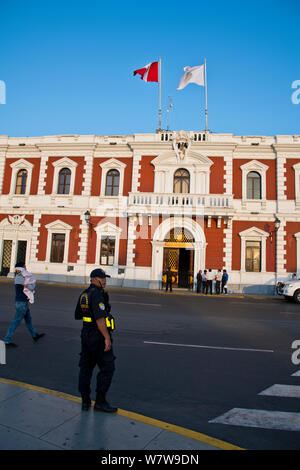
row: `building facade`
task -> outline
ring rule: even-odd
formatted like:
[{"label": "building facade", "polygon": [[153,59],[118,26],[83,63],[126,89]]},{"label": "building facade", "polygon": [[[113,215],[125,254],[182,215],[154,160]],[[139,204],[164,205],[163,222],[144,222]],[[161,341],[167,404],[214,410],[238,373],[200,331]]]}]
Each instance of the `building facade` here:
[{"label": "building facade", "polygon": [[159,288],[164,280],[163,272],[170,266],[173,272],[174,286],[186,288],[194,283],[199,269],[227,269],[229,276],[229,292],[273,293],[276,281],[286,279],[294,272],[300,275],[300,135],[260,136],[245,136],[180,131],[118,136],[73,135],[15,138],[0,135],[0,264],[2,276],[13,276],[15,261],[24,260],[28,268],[38,279],[76,283],[87,282],[92,268],[101,266],[111,276],[110,285],[134,287]]}]

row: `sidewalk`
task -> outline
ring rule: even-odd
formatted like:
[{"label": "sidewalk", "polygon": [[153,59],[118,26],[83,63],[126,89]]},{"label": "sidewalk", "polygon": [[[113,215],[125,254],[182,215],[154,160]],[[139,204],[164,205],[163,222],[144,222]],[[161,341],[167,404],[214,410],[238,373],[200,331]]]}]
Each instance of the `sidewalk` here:
[{"label": "sidewalk", "polygon": [[81,398],[15,381],[0,378],[0,450],[154,450],[188,450],[192,451],[209,450],[242,450],[238,447],[203,434],[119,409],[117,413],[112,415],[94,411],[92,408],[84,413],[81,409]]}]

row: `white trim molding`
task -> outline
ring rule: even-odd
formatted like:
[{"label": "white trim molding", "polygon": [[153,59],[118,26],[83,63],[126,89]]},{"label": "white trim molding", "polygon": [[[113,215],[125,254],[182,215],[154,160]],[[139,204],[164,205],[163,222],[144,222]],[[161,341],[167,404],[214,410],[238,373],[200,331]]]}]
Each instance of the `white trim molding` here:
[{"label": "white trim molding", "polygon": [[[9,194],[12,195],[19,197],[17,196],[28,196],[30,193],[32,176],[32,172],[34,165],[26,160],[24,159],[20,159],[10,164],[11,169],[12,167],[12,172],[10,186],[10,190]],[[18,171],[23,170],[21,169],[25,169],[27,171],[27,175],[25,193],[23,194],[16,194],[15,192],[16,186],[16,182]]]},{"label": "white trim molding", "polygon": [[64,157],[60,159],[53,162],[52,163],[52,164],[54,168],[54,172],[52,190],[52,195],[56,195],[61,196],[58,192],[58,181],[59,173],[61,169],[66,168],[70,169],[71,173],[70,186],[70,190],[68,194],[62,195],[63,196],[69,196],[74,194],[75,179],[77,163],[73,160],[70,159],[66,157]]},{"label": "white trim molding", "polygon": [[[123,192],[124,178],[125,169],[127,165],[124,163],[116,159],[112,158],[98,165],[100,166],[102,170],[101,181],[100,192],[100,196],[111,197],[115,197],[122,196]],[[108,171],[113,170],[113,169],[118,170],[120,175],[119,186],[119,192],[117,196],[106,196],[105,191],[106,193],[106,178]]]},{"label": "white trim molding", "polygon": [[[253,202],[261,202],[263,208],[266,204],[266,173],[269,168],[268,166],[256,160],[251,160],[245,164],[241,165],[240,168],[242,172],[242,204],[245,206],[246,203]],[[247,177],[248,173],[252,172],[256,172],[260,175],[261,179],[261,199],[247,199]]]},{"label": "white trim molding", "polygon": [[68,261],[69,246],[70,232],[73,228],[73,227],[66,223],[58,219],[46,225],[45,228],[48,230],[47,241],[46,259],[45,261],[50,263],[51,248],[52,238],[52,234],[57,233],[61,234],[65,234],[64,259],[62,263],[55,263],[51,262],[51,264],[66,264]]},{"label": "white trim molding", "polygon": [[297,279],[300,274],[300,232],[296,233],[295,232],[294,236],[296,239],[296,265]]},{"label": "white trim molding", "polygon": [[239,236],[241,237],[241,267],[240,271],[244,273],[246,270],[246,241],[257,241],[261,242],[261,268],[260,272],[266,272],[266,241],[270,234],[254,226],[250,228],[243,231],[239,232]]},{"label": "white trim molding", "polygon": [[[97,235],[96,250],[96,255],[95,259],[96,263],[105,267],[106,268],[113,267],[111,266],[118,267],[119,254],[120,236],[121,236],[122,228],[118,227],[110,222],[102,222],[97,223],[99,224],[94,229]],[[102,265],[101,262],[101,242],[102,236],[114,238],[115,240],[115,247],[114,260],[113,265]]]},{"label": "white trim molding", "polygon": [[297,209],[300,208],[300,162],[297,163],[292,166],[295,172],[295,200]]}]

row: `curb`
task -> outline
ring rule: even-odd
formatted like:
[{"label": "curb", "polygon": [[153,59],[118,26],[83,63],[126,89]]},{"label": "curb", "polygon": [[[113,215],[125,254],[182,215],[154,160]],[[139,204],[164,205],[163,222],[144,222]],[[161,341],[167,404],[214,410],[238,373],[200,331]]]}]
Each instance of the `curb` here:
[{"label": "curb", "polygon": [[[215,438],[192,430],[168,423],[136,413],[120,409],[119,408],[116,414],[126,418],[141,422],[148,425],[157,427],[186,437],[212,446],[222,450],[246,450],[237,446]],[[0,383],[16,386],[27,389],[54,396],[63,399],[75,402],[81,404],[81,398],[76,396],[37,386],[4,378],[0,378]]]}]

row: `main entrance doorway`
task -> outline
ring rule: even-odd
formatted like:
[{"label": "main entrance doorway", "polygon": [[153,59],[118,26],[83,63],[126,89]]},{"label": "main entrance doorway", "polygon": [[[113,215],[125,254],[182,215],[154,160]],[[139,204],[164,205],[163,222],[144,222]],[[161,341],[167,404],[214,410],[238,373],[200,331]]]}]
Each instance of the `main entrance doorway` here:
[{"label": "main entrance doorway", "polygon": [[[172,283],[174,287],[188,288],[192,288],[193,284],[194,264],[194,251],[193,244],[194,240],[192,235],[186,229],[180,228],[174,228],[169,233],[165,240],[163,264],[163,273],[165,273],[169,267],[173,274]],[[163,287],[165,284],[167,275],[163,274]]]}]

